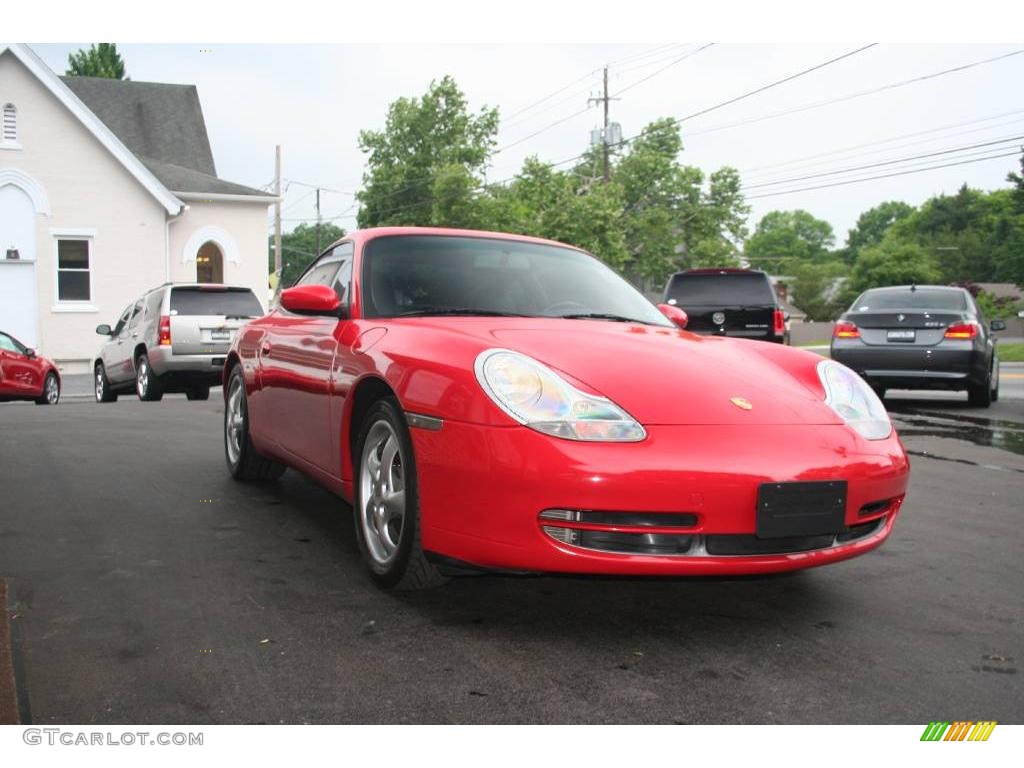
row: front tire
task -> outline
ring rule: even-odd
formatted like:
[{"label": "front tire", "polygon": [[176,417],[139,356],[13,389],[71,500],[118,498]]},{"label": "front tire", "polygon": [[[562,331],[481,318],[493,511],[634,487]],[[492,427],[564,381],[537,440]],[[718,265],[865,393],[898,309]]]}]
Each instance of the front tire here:
[{"label": "front tire", "polygon": [[54,372],[50,371],[45,378],[43,388],[40,397],[35,400],[35,403],[39,405],[55,405],[59,402],[60,392],[60,386],[58,378]]},{"label": "front tire", "polygon": [[136,390],[140,400],[150,402],[162,400],[163,390],[159,379],[153,371],[146,353],[141,353],[136,361]]},{"label": "front tire", "polygon": [[993,363],[993,368],[990,377],[992,382],[991,395],[991,402],[994,403],[998,401],[999,397],[1000,370],[998,358],[997,357]]},{"label": "front tire", "polygon": [[445,580],[427,559],[421,545],[421,527],[416,470],[412,444],[408,429],[397,401],[389,397],[375,402],[360,424],[354,452],[356,467],[353,510],[356,536],[361,553],[373,579],[383,587],[408,590],[427,589],[442,584]]},{"label": "front tire", "polygon": [[102,363],[98,363],[95,367],[94,372],[94,386],[95,398],[97,403],[108,403],[115,402],[118,397],[117,393],[112,391],[108,380],[105,373],[105,368]]},{"label": "front tire", "polygon": [[278,479],[287,470],[285,466],[263,456],[258,453],[252,443],[249,433],[249,423],[243,371],[240,364],[236,364],[230,373],[225,401],[224,424],[225,456],[230,474],[237,481],[265,481]]}]

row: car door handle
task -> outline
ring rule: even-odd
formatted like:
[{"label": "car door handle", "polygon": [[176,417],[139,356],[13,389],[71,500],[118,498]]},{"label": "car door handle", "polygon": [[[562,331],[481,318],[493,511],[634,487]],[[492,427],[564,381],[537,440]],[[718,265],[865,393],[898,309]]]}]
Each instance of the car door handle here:
[{"label": "car door handle", "polygon": [[269,355],[271,350],[271,343],[264,341],[261,346],[261,355]]},{"label": "car door handle", "polygon": [[137,333],[139,332],[136,332],[132,334],[132,338],[137,338],[139,334]]}]

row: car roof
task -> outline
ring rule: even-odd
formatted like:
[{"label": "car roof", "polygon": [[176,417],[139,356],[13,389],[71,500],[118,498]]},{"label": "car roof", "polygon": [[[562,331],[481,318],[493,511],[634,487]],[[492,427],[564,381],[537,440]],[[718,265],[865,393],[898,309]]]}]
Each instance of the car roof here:
[{"label": "car roof", "polygon": [[453,228],[396,226],[367,228],[352,231],[328,246],[326,250],[341,242],[349,241],[364,243],[377,238],[391,236],[431,236],[474,237],[522,242],[567,248],[587,253],[584,249],[567,243],[525,235],[503,232]]},{"label": "car roof", "polygon": [[722,267],[720,268],[695,268],[677,272],[672,276],[699,275],[713,274],[720,275],[745,274],[750,274],[766,276],[764,271],[755,269],[741,268]]},{"label": "car roof", "polygon": [[921,285],[903,285],[899,286],[885,286],[867,289],[865,292],[901,291],[918,290],[926,289],[932,291],[965,292],[965,288],[957,286]]}]

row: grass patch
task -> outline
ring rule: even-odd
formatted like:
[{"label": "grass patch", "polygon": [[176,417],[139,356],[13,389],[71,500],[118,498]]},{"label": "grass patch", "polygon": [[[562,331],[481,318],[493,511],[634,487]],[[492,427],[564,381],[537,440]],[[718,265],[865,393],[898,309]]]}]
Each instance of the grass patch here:
[{"label": "grass patch", "polygon": [[821,346],[830,346],[830,339],[823,339],[821,340],[814,340],[796,345],[800,347]]},{"label": "grass patch", "polygon": [[1001,362],[1024,362],[1024,343],[1017,342],[1015,343],[999,343],[997,346],[998,355]]}]

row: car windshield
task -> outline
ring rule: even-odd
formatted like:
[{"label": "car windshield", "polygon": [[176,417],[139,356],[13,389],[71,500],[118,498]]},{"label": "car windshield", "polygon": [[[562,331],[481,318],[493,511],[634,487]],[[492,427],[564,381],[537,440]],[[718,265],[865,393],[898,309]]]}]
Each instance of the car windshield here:
[{"label": "car windshield", "polygon": [[538,317],[591,317],[667,326],[671,325],[655,306],[611,269],[585,253],[566,247],[495,238],[431,235],[377,237],[367,244],[363,264],[363,316],[368,317],[393,317],[423,315],[504,315]]},{"label": "car windshield", "polygon": [[870,290],[861,295],[854,304],[850,311],[864,312],[876,310],[921,309],[956,311],[963,311],[967,308],[964,294],[957,290],[918,288],[914,290],[908,289],[895,289]]},{"label": "car windshield", "polygon": [[770,284],[764,275],[759,273],[683,273],[674,275],[666,291],[666,299],[685,309],[689,307],[766,306],[775,304],[775,297]]},{"label": "car windshield", "polygon": [[236,288],[176,287],[171,290],[170,307],[171,314],[184,315],[203,315],[257,317],[263,314],[262,307],[251,289]]}]

